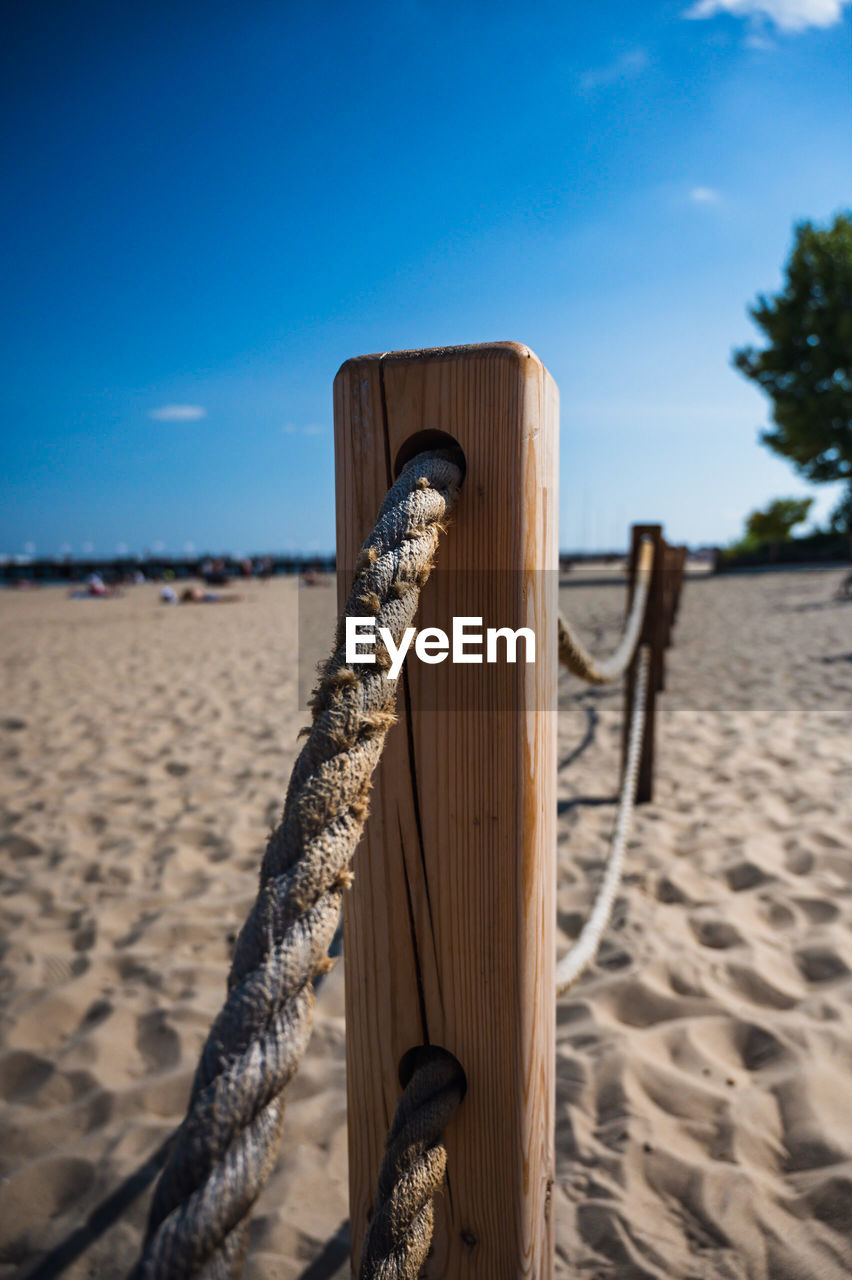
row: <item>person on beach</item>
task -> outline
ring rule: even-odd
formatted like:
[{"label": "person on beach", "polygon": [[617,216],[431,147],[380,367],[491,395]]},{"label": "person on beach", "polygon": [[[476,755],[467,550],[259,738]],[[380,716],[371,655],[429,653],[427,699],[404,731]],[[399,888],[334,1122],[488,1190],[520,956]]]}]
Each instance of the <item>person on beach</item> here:
[{"label": "person on beach", "polygon": [[231,603],[238,602],[243,599],[242,595],[234,593],[223,593],[206,591],[197,584],[184,589],[180,598],[180,603]]},{"label": "person on beach", "polygon": [[120,597],[122,591],[116,586],[107,586],[100,574],[95,572],[89,575],[84,589],[73,591],[69,594],[71,599],[88,599],[92,598],[105,599]]}]

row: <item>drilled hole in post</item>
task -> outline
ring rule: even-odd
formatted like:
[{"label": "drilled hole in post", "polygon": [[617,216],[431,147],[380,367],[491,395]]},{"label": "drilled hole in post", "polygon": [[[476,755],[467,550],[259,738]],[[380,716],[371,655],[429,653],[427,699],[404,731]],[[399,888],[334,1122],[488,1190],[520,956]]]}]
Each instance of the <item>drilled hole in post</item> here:
[{"label": "drilled hole in post", "polygon": [[446,450],[461,469],[463,484],[466,471],[466,462],[463,450],[456,440],[448,433],[438,430],[425,429],[409,437],[397,452],[394,467],[394,478],[396,479],[405,465],[420,453],[431,450]]},{"label": "drilled hole in post", "polygon": [[463,1068],[456,1057],[449,1051],[437,1045],[420,1045],[407,1050],[400,1060],[398,1071],[400,1083],[403,1089],[407,1086],[417,1069],[429,1063],[440,1059],[445,1061],[458,1072],[461,1080],[461,1098],[463,1099],[467,1090],[467,1079]]}]

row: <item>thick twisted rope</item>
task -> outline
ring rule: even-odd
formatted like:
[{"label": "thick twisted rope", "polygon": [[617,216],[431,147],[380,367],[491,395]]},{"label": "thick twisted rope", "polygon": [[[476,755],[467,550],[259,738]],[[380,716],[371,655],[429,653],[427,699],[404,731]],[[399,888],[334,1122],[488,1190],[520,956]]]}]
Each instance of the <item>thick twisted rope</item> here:
[{"label": "thick twisted rope", "polygon": [[430,1049],[425,1060],[418,1065],[399,1101],[387,1139],[385,1153],[379,1174],[375,1208],[363,1246],[358,1280],[417,1280],[430,1248],[434,1222],[434,1200],[444,1183],[447,1155],[443,1140],[443,1131],[463,1097],[465,1086],[464,1074],[455,1058],[441,1049]]},{"label": "thick twisted rope", "polygon": [[[292,772],[281,822],[269,839],[261,869],[258,896],[237,941],[225,1003],[210,1032],[196,1072],[187,1113],[154,1194],[146,1241],[135,1274],[137,1280],[232,1280],[240,1274],[247,1241],[249,1214],[274,1165],[284,1117],[283,1089],[297,1069],[311,1033],[314,1000],[312,980],[329,966],[327,953],[337,925],[342,893],[350,878],[350,862],[365,823],[369,788],[393,714],[396,684],[386,673],[391,658],[377,641],[375,665],[346,666],[342,619],[333,655],[322,672],[313,700],[313,725]],[[421,588],[430,574],[443,521],[461,484],[461,468],[443,451],[421,454],[405,467],[382,504],[375,527],[363,547],[344,615],[371,615],[391,632],[397,645],[414,616]]]},{"label": "thick twisted rope", "polygon": [[635,587],[630,613],[618,647],[607,659],[597,660],[588,652],[565,618],[560,614],[558,625],[560,662],[574,674],[591,684],[600,685],[616,681],[626,672],[635,653],[640,637],[651,579],[654,556],[654,543],[646,537],[640,544]]},{"label": "thick twisted rope", "polygon": [[645,709],[651,649],[644,644],[639,650],[632,702],[628,747],[619,798],[617,816],[604,877],[591,913],[574,944],[558,964],[556,972],[556,995],[561,996],[573,985],[594,960],[604,932],[608,925],[620,881],[633,812],[645,719]]}]

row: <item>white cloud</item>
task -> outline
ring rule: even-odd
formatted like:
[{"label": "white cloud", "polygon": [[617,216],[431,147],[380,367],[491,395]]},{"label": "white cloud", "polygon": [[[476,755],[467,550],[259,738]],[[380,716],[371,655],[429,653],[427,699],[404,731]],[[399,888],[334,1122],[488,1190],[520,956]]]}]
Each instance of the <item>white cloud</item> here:
[{"label": "white cloud", "polygon": [[308,437],[321,435],[325,434],[326,430],[324,426],[317,424],[299,425],[288,423],[283,428],[284,433],[290,435],[300,435]]},{"label": "white cloud", "polygon": [[746,47],[756,50],[763,51],[772,51],[777,49],[777,43],[771,38],[757,30],[754,30],[745,37],[744,43]]},{"label": "white cloud", "polygon": [[825,28],[834,25],[841,20],[844,6],[851,0],[699,0],[683,15],[691,20],[709,18],[721,13],[728,13],[734,16],[773,22],[779,29],[790,32],[799,32],[811,27]]},{"label": "white cloud", "polygon": [[188,404],[168,404],[150,411],[148,416],[155,421],[172,422],[188,422],[203,419],[207,414],[207,410],[203,406]]},{"label": "white cloud", "polygon": [[718,190],[703,186],[695,186],[690,192],[690,199],[696,203],[717,203],[720,198]]},{"label": "white cloud", "polygon": [[624,54],[605,66],[590,69],[581,76],[579,81],[580,89],[585,93],[608,87],[618,82],[635,77],[647,68],[649,61],[646,51],[642,49],[635,49]]}]

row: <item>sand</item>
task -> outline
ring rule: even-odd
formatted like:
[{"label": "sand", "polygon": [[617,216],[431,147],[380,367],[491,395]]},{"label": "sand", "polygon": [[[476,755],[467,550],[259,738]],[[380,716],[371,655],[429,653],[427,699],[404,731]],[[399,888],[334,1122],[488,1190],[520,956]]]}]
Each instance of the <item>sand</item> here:
[{"label": "sand", "polygon": [[[558,1277],[773,1280],[847,1277],[852,1259],[852,605],[832,602],[840,571],[785,571],[688,582],[659,710],[657,787],[653,804],[639,808],[613,923],[594,968],[558,1006],[556,1219]],[[181,1118],[198,1051],[224,991],[230,945],[254,895],[259,853],[279,810],[301,723],[295,655],[301,602],[303,668],[320,658],[328,638],[335,591],[280,580],[248,586],[242,604],[161,607],[155,587],[136,587],[115,601],[70,601],[60,588],[0,595],[2,646],[0,901],[0,1277],[125,1277],[138,1249],[150,1191],[150,1158]],[[281,1161],[254,1217],[247,1280],[313,1280],[345,1274],[347,1204],[342,965],[320,991],[315,1035],[290,1095]],[[566,676],[561,683],[558,920],[561,947],[577,934],[593,897],[613,820],[622,706],[619,691],[590,691]],[[561,604],[593,647],[605,650],[617,637],[624,587],[617,584],[566,586]]]}]

